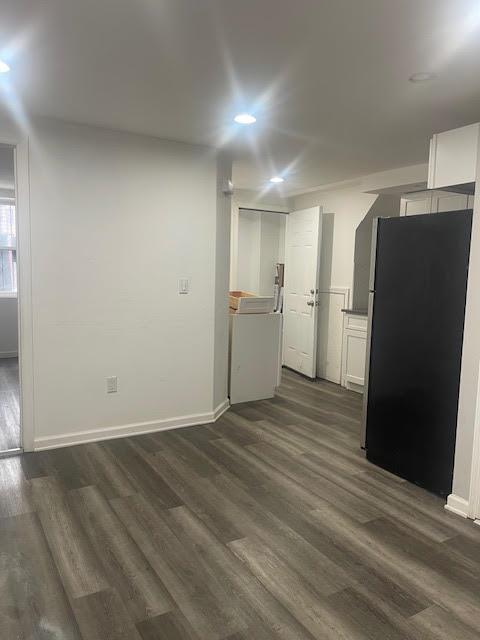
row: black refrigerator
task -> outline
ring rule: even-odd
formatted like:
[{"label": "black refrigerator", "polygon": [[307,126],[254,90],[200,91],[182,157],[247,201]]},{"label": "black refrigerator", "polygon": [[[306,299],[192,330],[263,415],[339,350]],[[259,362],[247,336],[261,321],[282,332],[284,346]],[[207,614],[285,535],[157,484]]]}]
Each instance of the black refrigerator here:
[{"label": "black refrigerator", "polygon": [[378,218],[374,224],[369,305],[369,334],[367,346],[366,384],[363,409],[362,442],[369,461],[438,495],[445,496],[451,493],[452,484],[462,349],[472,216],[472,211],[452,212],[391,218]]}]

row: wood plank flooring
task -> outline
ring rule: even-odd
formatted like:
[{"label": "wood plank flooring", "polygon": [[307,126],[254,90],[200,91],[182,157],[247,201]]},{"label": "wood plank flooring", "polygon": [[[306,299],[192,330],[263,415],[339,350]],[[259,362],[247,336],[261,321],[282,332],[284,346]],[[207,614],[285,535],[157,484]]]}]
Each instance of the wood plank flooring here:
[{"label": "wood plank flooring", "polygon": [[19,407],[19,379],[18,358],[0,358],[0,451],[4,451],[20,447],[20,430],[19,426],[20,422]]},{"label": "wood plank flooring", "polygon": [[327,382],[312,383],[286,370],[276,399],[232,407],[216,424],[55,450],[0,460],[0,639],[11,640],[309,640],[472,640],[480,638],[480,527],[445,512],[442,500],[367,463],[359,448],[360,397]]}]

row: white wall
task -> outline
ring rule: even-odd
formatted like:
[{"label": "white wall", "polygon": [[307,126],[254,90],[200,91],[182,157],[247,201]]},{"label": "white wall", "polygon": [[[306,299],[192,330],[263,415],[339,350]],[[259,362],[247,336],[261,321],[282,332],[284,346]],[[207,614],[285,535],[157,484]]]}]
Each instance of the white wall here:
[{"label": "white wall", "polygon": [[[116,132],[49,121],[37,121],[30,138],[30,188],[34,403],[36,447],[52,446],[78,440],[117,435],[182,423],[202,422],[210,418],[227,386],[218,382],[214,364],[219,361],[225,374],[227,305],[221,302],[220,289],[225,296],[228,270],[228,218],[223,226],[219,224],[224,196],[220,195],[216,155],[211,149]],[[118,375],[119,393],[106,395],[105,377]],[[191,293],[178,295],[178,278],[191,277]]]},{"label": "white wall", "polygon": [[320,276],[320,288],[324,291],[336,287],[352,289],[353,281],[353,266],[356,229],[367,213],[377,196],[375,194],[363,193],[358,188],[346,187],[338,189],[318,191],[296,196],[292,200],[291,205],[292,209],[297,210],[319,205],[323,208],[323,223]]},{"label": "white wall", "polygon": [[374,225],[374,220],[379,217],[398,217],[400,214],[400,195],[395,195],[379,194],[366,215],[356,229],[355,240],[353,285],[352,296],[352,308],[366,310],[368,307],[370,275],[372,240],[372,236]]},{"label": "white wall", "polygon": [[0,358],[16,356],[18,353],[18,320],[17,301],[16,297],[0,297]]},{"label": "white wall", "polygon": [[258,294],[259,284],[260,260],[260,245],[261,233],[260,229],[261,217],[260,213],[240,210],[239,212],[238,219],[236,281],[232,289],[245,291]]},{"label": "white wall", "polygon": [[214,387],[213,410],[217,416],[228,404],[228,363],[229,329],[228,306],[230,250],[231,202],[231,197],[223,195],[222,188],[231,177],[232,173],[232,162],[229,156],[219,155],[217,166],[217,199],[215,253],[215,315],[214,338]]},{"label": "white wall", "polygon": [[353,284],[353,260],[356,229],[376,199],[377,195],[383,192],[400,194],[409,186],[412,190],[426,184],[428,168],[428,164],[418,164],[366,175],[357,179],[311,189],[307,192],[291,196],[288,202],[289,210],[296,210],[319,205],[323,207],[324,216],[323,223],[321,282],[322,287],[347,287],[351,289]]},{"label": "white wall", "polygon": [[260,263],[259,284],[259,295],[268,296],[273,295],[276,272],[276,264],[284,261],[285,249],[285,239],[286,215],[266,212],[262,212],[261,217]]}]

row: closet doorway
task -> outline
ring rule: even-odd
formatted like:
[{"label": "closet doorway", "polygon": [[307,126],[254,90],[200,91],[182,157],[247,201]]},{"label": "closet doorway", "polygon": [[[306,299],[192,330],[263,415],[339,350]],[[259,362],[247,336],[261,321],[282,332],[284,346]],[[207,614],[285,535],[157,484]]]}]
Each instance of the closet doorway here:
[{"label": "closet doorway", "polygon": [[274,296],[277,273],[277,265],[284,265],[285,257],[285,233],[287,214],[283,212],[240,207],[233,210],[232,221],[230,283],[230,290],[241,290],[260,296]]},{"label": "closet doorway", "polygon": [[0,144],[0,456],[17,453],[21,448],[20,393],[18,316],[17,237],[17,220],[15,168],[15,147]]}]

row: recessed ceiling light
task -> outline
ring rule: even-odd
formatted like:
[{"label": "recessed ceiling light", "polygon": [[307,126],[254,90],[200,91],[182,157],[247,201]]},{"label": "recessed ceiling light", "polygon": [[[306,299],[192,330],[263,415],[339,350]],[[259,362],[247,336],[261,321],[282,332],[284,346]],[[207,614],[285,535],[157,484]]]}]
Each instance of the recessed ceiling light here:
[{"label": "recessed ceiling light", "polygon": [[436,78],[436,74],[431,72],[418,72],[409,77],[409,81],[410,81],[414,83],[426,82],[432,80]]},{"label": "recessed ceiling light", "polygon": [[252,124],[256,122],[256,118],[252,115],[248,113],[240,113],[235,116],[234,119],[235,122],[240,124],[247,125]]},{"label": "recessed ceiling light", "polygon": [[1,60],[0,61],[0,73],[8,73],[10,70],[10,68],[8,64]]},{"label": "recessed ceiling light", "polygon": [[277,184],[282,183],[284,182],[284,178],[280,176],[275,176],[271,178],[270,177],[270,182]]}]

